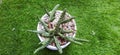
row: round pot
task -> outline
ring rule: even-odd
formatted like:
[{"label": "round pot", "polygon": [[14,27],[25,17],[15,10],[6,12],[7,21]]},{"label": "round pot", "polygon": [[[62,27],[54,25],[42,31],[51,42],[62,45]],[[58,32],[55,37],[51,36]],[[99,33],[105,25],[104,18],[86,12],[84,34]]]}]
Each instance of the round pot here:
[{"label": "round pot", "polygon": [[[60,16],[63,11],[57,10],[55,16],[55,21],[54,19],[53,23],[57,23],[57,21],[58,21]],[[37,27],[37,31],[43,30],[44,28],[41,23],[38,23]],[[76,23],[74,19],[72,21],[73,25],[74,23],[74,28],[75,30],[73,35],[71,36],[74,37],[75,37],[76,33],[76,28],[77,30],[76,25]],[[57,48],[55,46],[49,45],[46,47],[51,50],[57,50]],[[41,18],[41,20],[43,20],[48,19],[47,14],[44,14]],[[62,49],[66,47],[71,43],[69,42],[68,42],[60,47],[62,48]],[[38,34],[37,34],[40,40],[40,41],[44,41],[44,37],[43,37]],[[71,15],[67,13],[65,14],[70,17],[71,17]]]}]

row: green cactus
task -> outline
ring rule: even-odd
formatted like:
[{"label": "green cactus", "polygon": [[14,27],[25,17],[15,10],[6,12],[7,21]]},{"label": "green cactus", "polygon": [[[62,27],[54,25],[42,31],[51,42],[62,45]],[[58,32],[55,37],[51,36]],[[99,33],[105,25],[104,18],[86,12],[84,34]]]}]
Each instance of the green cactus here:
[{"label": "green cactus", "polygon": [[[37,33],[46,38],[47,38],[47,39],[39,43],[41,45],[43,46],[41,46],[34,51],[34,53],[36,53],[40,50],[44,48],[50,44],[52,43],[50,42],[54,42],[56,47],[57,47],[58,50],[61,55],[62,52],[63,54],[62,49],[60,45],[60,42],[58,41],[57,36],[59,36],[64,39],[71,42],[81,45],[83,44],[80,42],[88,42],[88,40],[75,38],[63,35],[65,33],[71,33],[74,31],[70,30],[64,30],[61,28],[60,27],[61,24],[69,22],[73,19],[75,18],[73,17],[69,19],[65,20],[64,20],[66,12],[66,9],[64,9],[61,15],[59,21],[58,19],[58,23],[55,25],[55,29],[51,30],[48,28],[48,23],[44,22],[45,21],[40,20],[40,22],[44,27],[45,30],[39,31],[31,30],[27,30],[29,31]],[[45,9],[46,14],[49,16],[48,22],[52,22],[55,18],[55,14],[57,9],[59,6],[59,4],[57,4],[53,9],[51,12],[49,12]]]}]

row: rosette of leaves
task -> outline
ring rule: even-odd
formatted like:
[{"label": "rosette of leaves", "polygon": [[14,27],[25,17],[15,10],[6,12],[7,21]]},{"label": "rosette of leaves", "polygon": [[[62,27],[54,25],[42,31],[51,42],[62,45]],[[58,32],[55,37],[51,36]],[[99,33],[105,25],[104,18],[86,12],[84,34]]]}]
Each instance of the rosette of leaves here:
[{"label": "rosette of leaves", "polygon": [[[34,30],[28,30],[28,31],[37,33],[46,38],[45,40],[39,43],[40,46],[41,44],[41,46],[37,48],[34,52],[35,53],[36,53],[40,50],[51,44],[51,42],[54,42],[56,47],[57,47],[58,50],[60,54],[63,53],[60,43],[60,41],[56,38],[59,36],[64,39],[70,42],[76,43],[77,44],[82,45],[81,41],[82,42],[88,42],[88,40],[76,38],[75,36],[74,38],[72,37],[63,35],[63,33],[70,33],[74,31],[68,30],[62,30],[64,29],[60,28],[60,25],[71,21],[71,20],[75,18],[73,17],[72,17],[66,20],[65,21],[64,17],[65,19],[66,9],[64,9],[59,19],[57,24],[56,24],[54,29],[52,29],[52,30],[48,28],[48,24],[42,20],[41,19],[39,23],[41,23],[44,27],[45,30],[38,31]],[[48,22],[52,22],[55,18],[55,14],[57,9],[59,6],[59,4],[57,4],[53,9],[51,12],[49,12],[45,9],[46,14],[49,16]]]}]

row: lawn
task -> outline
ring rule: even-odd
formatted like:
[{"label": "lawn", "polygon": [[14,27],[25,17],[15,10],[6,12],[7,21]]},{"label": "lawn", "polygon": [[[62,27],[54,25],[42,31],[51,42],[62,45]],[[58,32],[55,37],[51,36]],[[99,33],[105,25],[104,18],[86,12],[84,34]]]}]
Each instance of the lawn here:
[{"label": "lawn", "polygon": [[[50,0],[28,0],[30,1],[24,0],[3,0],[2,3],[1,5],[0,3],[0,55],[32,55],[34,50],[39,46],[38,44],[39,40],[36,34],[36,33],[27,32],[26,30],[30,30],[31,29],[35,30],[40,17],[45,14],[44,10],[42,9],[40,5],[44,6],[46,8],[50,11],[56,4],[60,4],[59,10],[63,10],[63,8],[67,8],[68,13],[76,17],[77,29],[77,33],[76,37],[90,40],[90,42],[88,43],[84,43],[84,45],[76,45],[73,43],[72,43],[66,48],[62,50],[64,51],[62,55],[120,55],[120,0],[62,0]],[[41,51],[40,51],[36,54],[34,54],[35,55],[59,55],[58,51],[51,51],[46,48]]]}]

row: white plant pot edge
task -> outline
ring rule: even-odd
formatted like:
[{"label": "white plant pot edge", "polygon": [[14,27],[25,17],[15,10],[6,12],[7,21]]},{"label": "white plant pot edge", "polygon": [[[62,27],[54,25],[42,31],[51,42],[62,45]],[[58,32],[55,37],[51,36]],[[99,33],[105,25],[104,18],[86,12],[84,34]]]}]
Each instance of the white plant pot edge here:
[{"label": "white plant pot edge", "polygon": [[[46,47],[51,50],[58,50],[55,46],[49,45]],[[66,44],[61,46],[62,49],[68,46],[71,42],[69,42]],[[37,34],[39,39],[41,40],[39,41],[44,41],[39,34]],[[77,30],[76,23],[74,19],[73,18],[73,22],[75,25],[75,30]],[[39,29],[39,24],[38,22],[37,29],[38,31]],[[75,37],[76,35],[76,31],[75,34],[72,36]],[[59,10],[58,10],[56,11],[63,12]],[[71,15],[67,13],[67,14],[71,16]],[[43,14],[42,19],[44,16]]]}]

